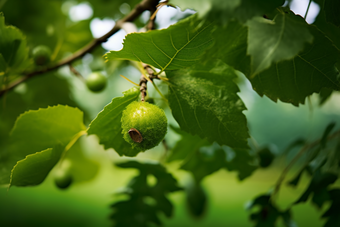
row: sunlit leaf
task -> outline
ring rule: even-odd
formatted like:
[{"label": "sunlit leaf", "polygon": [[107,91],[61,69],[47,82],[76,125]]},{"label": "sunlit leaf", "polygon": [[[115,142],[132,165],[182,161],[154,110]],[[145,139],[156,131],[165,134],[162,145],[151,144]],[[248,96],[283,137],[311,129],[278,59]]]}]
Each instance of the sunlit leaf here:
[{"label": "sunlit leaf", "polygon": [[127,35],[124,41],[124,46],[122,50],[118,51],[111,51],[105,55],[106,60],[121,59],[125,59],[143,62],[151,65],[162,70],[169,70],[180,69],[195,64],[203,53],[212,43],[211,30],[212,32],[213,26],[209,23],[200,23],[202,22],[196,18],[198,17],[194,15],[167,28],[167,29],[151,31],[144,33],[132,33]]},{"label": "sunlit leaf", "polygon": [[128,106],[131,102],[136,101],[139,96],[140,92],[135,86],[129,90],[125,91],[123,97],[117,97],[113,99],[111,103],[106,106],[97,116],[91,123],[88,130],[88,134],[94,134],[98,136],[100,144],[104,145],[105,149],[113,148],[120,155],[132,156],[136,156],[139,152],[138,150],[132,149],[131,145],[123,139],[121,124],[121,119],[123,110]]},{"label": "sunlit leaf", "polygon": [[4,153],[1,157],[0,163],[5,163],[6,166],[11,167],[10,169],[5,169],[0,179],[2,184],[9,183],[10,172],[13,166],[20,160],[24,159],[27,155],[42,151],[48,148],[52,148],[58,144],[66,146],[76,134],[85,129],[83,122],[83,114],[79,109],[66,106],[58,105],[59,106],[50,107],[33,111],[26,112],[18,117],[10,135],[10,143],[8,147],[8,151]]},{"label": "sunlit leaf", "polygon": [[54,148],[50,148],[33,154],[27,155],[25,159],[18,161],[16,165],[12,169],[11,177],[10,186],[32,186],[40,184],[46,177],[50,171],[59,160],[64,147],[58,146]]}]

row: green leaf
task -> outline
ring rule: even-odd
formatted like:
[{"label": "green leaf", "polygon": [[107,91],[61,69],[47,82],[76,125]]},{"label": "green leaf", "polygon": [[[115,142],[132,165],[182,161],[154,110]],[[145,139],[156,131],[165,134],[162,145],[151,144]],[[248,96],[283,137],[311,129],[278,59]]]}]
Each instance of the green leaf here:
[{"label": "green leaf", "polygon": [[320,146],[321,148],[325,148],[326,146],[326,145],[328,138],[329,135],[335,126],[337,124],[334,122],[330,122],[332,123],[329,123],[325,129],[323,134],[320,140]]},{"label": "green leaf", "polygon": [[[114,222],[115,227],[135,226],[146,227],[151,223],[155,225],[160,226],[162,223],[158,215],[159,211],[168,217],[171,217],[173,212],[173,206],[170,200],[165,196],[169,193],[181,190],[177,185],[176,179],[169,173],[168,173],[164,167],[157,163],[140,163],[136,161],[128,161],[128,162],[116,164],[122,168],[134,168],[139,170],[139,175],[133,178],[126,189],[121,193],[129,196],[128,200],[116,202],[110,206],[113,208],[113,213],[110,217]],[[152,176],[156,178],[154,183],[150,183],[147,179]]]},{"label": "green leaf", "polygon": [[324,227],[328,227],[339,226],[340,224],[340,218],[339,214],[340,206],[340,189],[338,188],[328,191],[330,198],[332,202],[331,206],[328,209],[321,217],[328,218],[324,226]]},{"label": "green leaf", "polygon": [[308,29],[308,25],[302,17],[296,15],[292,12],[285,9],[280,9],[273,20],[270,20],[262,18],[255,18],[248,22],[249,29],[247,54],[251,55],[251,73],[250,78],[252,78],[259,73],[270,67],[272,63],[276,63],[285,60],[291,59],[302,50],[306,42],[311,43],[313,38]]},{"label": "green leaf", "polygon": [[268,146],[262,148],[257,151],[257,154],[259,158],[259,163],[260,167],[265,168],[267,168],[273,161],[275,157],[275,156],[271,150]]},{"label": "green leaf", "polygon": [[255,160],[255,157],[251,155],[249,150],[243,149],[235,149],[234,152],[234,157],[225,164],[225,168],[229,171],[237,171],[239,180],[241,181],[250,176],[250,175],[259,167],[254,164]]},{"label": "green leaf", "polygon": [[191,182],[186,188],[186,200],[188,208],[192,216],[196,218],[199,218],[203,216],[207,208],[207,204],[208,200],[207,195],[201,184],[200,184],[196,182]]},{"label": "green leaf", "polygon": [[314,36],[314,40],[312,44],[308,44],[305,49],[292,59],[273,64],[270,68],[260,73],[254,78],[250,79],[250,80],[255,91],[261,96],[266,95],[275,102],[279,99],[284,102],[288,102],[297,106],[301,103],[304,104],[306,97],[316,92],[317,94],[323,88],[327,87],[336,90],[340,90],[340,83],[338,77],[339,73],[335,66],[335,64],[340,57],[340,53],[325,36],[314,27],[311,25],[310,30]]},{"label": "green leaf", "polygon": [[242,101],[237,94],[239,90],[233,81],[236,75],[232,68],[220,62],[202,64],[195,65],[191,68],[174,71],[168,71],[167,75],[169,79],[169,103],[174,117],[179,124],[181,129],[194,135],[198,135],[202,138],[206,138],[211,143],[215,141],[222,145],[226,145],[235,148],[247,148],[248,131],[247,126],[246,119],[242,112],[246,109]]},{"label": "green leaf", "polygon": [[221,148],[214,149],[214,147],[202,147],[199,151],[194,154],[190,159],[181,166],[181,170],[182,169],[189,171],[193,174],[194,177],[196,182],[200,182],[203,178],[217,171],[222,168],[226,165],[226,156],[225,151]]},{"label": "green leaf", "polygon": [[326,103],[327,99],[328,101],[331,96],[333,92],[333,90],[329,88],[323,88],[320,90],[319,97],[319,106],[321,106]]},{"label": "green leaf", "polygon": [[199,16],[206,19],[213,21],[222,25],[226,25],[233,18],[237,18],[240,22],[244,22],[255,16],[261,16],[267,13],[269,13],[277,7],[282,6],[285,2],[282,0],[227,0],[229,1],[221,0],[198,0],[194,1],[182,0],[171,0],[171,4],[177,5],[183,10],[188,8],[193,9],[198,12]]},{"label": "green leaf", "polygon": [[203,139],[203,141],[199,136],[195,135],[192,135],[181,130],[177,128],[170,126],[174,131],[182,137],[171,150],[171,152],[168,158],[167,157],[167,162],[171,162],[177,160],[184,160],[191,157],[193,155],[198,151],[200,147],[210,145],[208,144],[210,143]]},{"label": "green leaf", "polygon": [[0,158],[0,163],[10,168],[6,168],[2,174],[0,180],[0,184],[4,184],[9,183],[10,177],[10,172],[13,166],[20,160],[25,158],[26,156],[55,146],[59,144],[66,146],[76,134],[85,129],[83,122],[83,113],[76,108],[59,105],[58,106],[50,107],[33,111],[26,112],[18,117],[12,130],[10,136],[10,143],[7,149]]},{"label": "green leaf", "polygon": [[[8,67],[9,72],[13,74],[21,72],[25,70],[30,67],[32,63],[28,56],[29,52],[26,44],[26,40],[20,30],[15,27],[11,26],[5,26],[5,19],[3,13],[0,13],[0,37],[1,35],[0,44],[0,54],[2,55],[1,59],[1,71],[5,65]],[[5,60],[6,64],[3,64]]]},{"label": "green leaf", "polygon": [[218,59],[240,71],[246,75],[250,74],[250,56],[247,55],[247,45],[248,27],[242,25],[236,21],[230,21],[227,25],[218,29],[214,30],[212,35],[214,40],[214,45],[209,49],[207,51],[202,59],[206,59],[206,61],[213,59]]},{"label": "green leaf", "polygon": [[167,28],[167,29],[151,31],[144,33],[132,33],[127,35],[124,41],[124,46],[122,50],[118,51],[111,51],[105,55],[106,60],[123,59],[138,61],[151,65],[162,70],[172,70],[179,69],[190,66],[196,63],[204,52],[212,43],[211,33],[213,26],[207,22],[202,24],[202,22],[196,18],[198,16],[193,15]]},{"label": "green leaf", "polygon": [[293,186],[297,186],[303,173],[305,170],[305,168],[301,169],[295,177],[286,184]]},{"label": "green leaf", "polygon": [[336,0],[325,0],[324,3],[324,8],[326,17],[326,21],[335,25],[335,26],[340,27],[340,20],[339,16],[340,10],[340,1]]},{"label": "green leaf", "polygon": [[331,173],[327,173],[327,172],[323,173],[319,170],[317,170],[314,174],[314,175],[308,187],[305,191],[295,203],[295,204],[303,202],[306,202],[310,195],[311,194],[313,193],[313,196],[312,201],[320,208],[322,207],[323,203],[329,199],[329,197],[327,193],[327,189],[329,185],[333,184],[337,179],[338,178],[335,174]]},{"label": "green leaf", "polygon": [[269,195],[261,195],[254,199],[249,207],[249,209],[251,209],[256,206],[259,206],[260,209],[258,211],[251,214],[250,217],[251,220],[256,223],[255,227],[273,227],[277,221],[281,214],[280,212],[272,203]]},{"label": "green leaf", "polygon": [[[317,2],[321,8],[319,13],[313,25],[317,26],[318,30],[324,34],[328,39],[332,41],[333,45],[339,50],[340,50],[340,39],[338,38],[340,35],[340,29],[335,24],[331,23],[328,22],[330,18],[326,19],[329,17],[328,12],[329,9],[326,9],[325,3],[326,4],[325,0],[318,0],[318,2]],[[331,10],[333,11],[337,11],[339,9],[335,8]]]},{"label": "green leaf", "polygon": [[121,157],[122,155],[129,156],[135,156],[140,152],[137,150],[132,148],[130,144],[123,139],[121,124],[122,111],[132,102],[137,100],[139,96],[140,92],[138,88],[134,87],[124,92],[124,97],[118,97],[113,99],[111,103],[106,106],[105,107],[90,124],[88,131],[89,134],[94,134],[98,136],[100,144],[103,144],[105,149],[113,148]]},{"label": "green leaf", "polygon": [[16,165],[13,168],[11,174],[10,186],[32,186],[37,185],[43,182],[46,177],[51,170],[59,160],[60,157],[63,150],[63,146],[57,146],[54,148],[49,148],[45,150],[33,154],[27,155],[25,159],[18,161]]}]

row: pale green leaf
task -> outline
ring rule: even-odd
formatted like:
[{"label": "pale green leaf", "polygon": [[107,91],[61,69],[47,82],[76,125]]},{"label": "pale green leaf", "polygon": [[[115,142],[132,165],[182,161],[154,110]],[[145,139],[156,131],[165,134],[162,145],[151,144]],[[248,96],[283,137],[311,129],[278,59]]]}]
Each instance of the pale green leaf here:
[{"label": "pale green leaf", "polygon": [[242,112],[246,109],[242,101],[237,94],[239,90],[233,80],[236,76],[234,70],[230,67],[218,61],[213,63],[204,64],[198,64],[188,69],[166,72],[169,79],[169,88],[170,92],[169,99],[169,103],[174,117],[180,125],[181,129],[194,135],[198,135],[202,138],[206,138],[210,143],[215,141],[222,145],[226,145],[235,148],[247,148],[248,129],[246,119]]},{"label": "pale green leaf", "polygon": [[53,147],[59,144],[65,147],[76,134],[85,129],[83,122],[83,113],[79,109],[66,106],[58,105],[59,106],[50,107],[33,111],[26,112],[18,117],[10,134],[10,143],[3,154],[0,158],[0,162],[1,166],[7,166],[3,169],[0,184],[4,184],[9,183],[10,178],[9,178],[11,169],[18,161],[23,159],[28,155]]},{"label": "pale green leaf", "polygon": [[306,46],[306,48],[291,60],[279,62],[274,64],[268,69],[260,73],[254,78],[250,80],[254,88],[261,96],[265,95],[276,102],[278,98],[282,101],[291,103],[297,106],[300,103],[304,103],[306,97],[314,93],[319,93],[321,89],[326,87],[335,90],[340,90],[339,73],[335,66],[335,64],[340,57],[340,53],[324,35],[315,28],[311,27],[311,31],[314,37],[313,43]]},{"label": "pale green leaf", "polygon": [[262,71],[270,67],[272,63],[276,63],[283,60],[287,60],[292,58],[304,48],[306,42],[311,43],[313,38],[308,29],[308,25],[303,18],[292,13],[285,9],[280,9],[273,20],[270,20],[262,18],[254,18],[247,23],[249,27],[248,44],[248,48],[247,52],[251,57],[251,73],[250,77],[252,78]]},{"label": "pale green leaf", "polygon": [[167,29],[151,31],[143,33],[132,33],[127,35],[124,41],[124,46],[122,50],[118,51],[111,51],[105,55],[106,60],[123,59],[138,61],[151,65],[162,70],[172,70],[179,69],[190,66],[196,63],[207,47],[208,48],[212,43],[211,30],[212,32],[213,26],[208,23],[200,23],[202,22],[196,18],[198,17],[194,15],[181,21],[176,24],[169,27]]},{"label": "pale green leaf", "polygon": [[63,149],[61,146],[57,146],[54,148],[50,148],[33,154],[27,155],[25,159],[18,161],[16,165],[13,168],[11,174],[10,186],[32,186],[37,185],[43,182],[46,177],[51,170],[59,160]]},{"label": "pale green leaf", "polygon": [[[5,26],[5,19],[2,13],[0,13],[0,54],[2,55],[3,61],[4,59],[8,68],[11,73],[16,73],[21,72],[25,70],[30,67],[32,63],[28,58],[29,52],[26,44],[26,40],[24,36],[18,28],[11,26]],[[3,65],[3,63],[0,64]]]},{"label": "pale green leaf", "polygon": [[104,145],[105,149],[113,148],[120,155],[132,156],[136,156],[139,151],[132,149],[131,145],[123,139],[121,124],[122,111],[132,102],[137,100],[139,96],[140,92],[138,88],[134,87],[134,88],[124,92],[124,97],[118,97],[113,99],[111,103],[106,106],[105,107],[90,124],[88,131],[89,134],[94,134],[98,136],[100,144]]}]

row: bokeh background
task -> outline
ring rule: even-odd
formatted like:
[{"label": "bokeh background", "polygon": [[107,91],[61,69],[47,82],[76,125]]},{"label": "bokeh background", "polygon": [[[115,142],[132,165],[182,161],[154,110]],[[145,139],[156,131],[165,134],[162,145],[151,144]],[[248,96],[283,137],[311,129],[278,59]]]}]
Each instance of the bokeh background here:
[{"label": "bokeh background", "polygon": [[[205,179],[203,185],[209,197],[207,209],[204,216],[199,219],[193,218],[187,210],[184,193],[178,192],[169,195],[176,208],[172,219],[162,218],[165,226],[173,226],[220,227],[224,226],[241,227],[252,226],[246,206],[253,198],[272,189],[281,172],[297,150],[293,150],[288,154],[283,152],[287,146],[297,138],[304,138],[311,141],[321,136],[325,127],[331,122],[336,122],[336,128],[340,127],[340,93],[334,93],[326,103],[320,107],[318,95],[311,96],[304,105],[297,107],[279,101],[275,103],[265,97],[260,97],[253,91],[249,82],[240,74],[237,81],[241,90],[239,94],[249,110],[243,112],[247,116],[250,132],[256,147],[270,146],[273,151],[281,155],[269,168],[256,170],[253,175],[241,182],[237,178],[237,173],[221,170]],[[92,227],[113,225],[109,219],[110,212],[109,205],[120,199],[115,193],[127,184],[137,171],[116,168],[114,163],[130,159],[120,157],[112,150],[105,150],[99,145],[96,136],[87,136],[78,141],[69,152],[68,159],[80,165],[75,171],[78,179],[66,190],[59,190],[53,183],[53,170],[40,186],[20,188],[14,187],[9,190],[5,187],[0,188],[0,226],[8,227],[33,226],[84,226]],[[73,76],[68,67],[60,68],[57,72],[33,79],[21,85],[6,97],[6,104],[1,103],[0,122],[2,129],[10,128],[11,124],[19,114],[28,109],[35,109],[61,103],[78,107],[85,112],[85,121],[87,125],[109,101],[114,97],[119,96],[133,85],[118,75],[122,74],[137,83],[140,75],[135,68],[125,62],[116,62],[106,65],[101,57],[107,50],[121,50],[125,31],[120,31],[112,37],[92,54],[88,54],[83,58],[75,63],[74,67],[85,77],[93,70],[100,70],[108,77],[109,83],[107,87],[102,93],[96,94],[90,92],[79,78]],[[43,0],[31,1],[10,0],[12,1],[0,1],[0,11],[4,12],[6,23],[19,27],[27,36],[29,45],[45,44],[54,47],[76,49],[93,37],[99,37],[112,28],[116,20],[127,14],[137,1],[116,1],[114,14],[101,5],[107,1],[50,1],[48,4]],[[327,203],[320,211],[308,202],[293,207],[293,215],[298,226],[319,227],[325,222],[318,217],[331,205]],[[302,181],[296,189],[284,185],[279,194],[278,203],[283,210],[301,195],[311,179],[303,174]],[[188,10],[184,12],[170,7],[163,7],[157,15],[158,28],[165,28],[179,19],[195,12]],[[161,161],[165,151],[163,145],[137,156],[137,160],[145,161],[152,160]],[[178,169],[179,163],[167,164],[167,169],[176,176],[180,185],[185,185],[192,178],[187,172]],[[309,0],[294,0],[290,5],[294,12],[304,16]],[[149,93],[158,105],[163,106],[166,110],[170,124],[176,126],[170,111],[162,102],[158,94],[149,85]],[[312,2],[307,18],[308,23],[313,23],[318,13],[319,7],[317,3]],[[170,130],[166,137],[170,148],[181,138],[176,133]],[[68,31],[60,34],[59,24],[51,17],[63,15],[63,22],[62,31]],[[137,21],[137,25],[145,23],[150,15],[146,13]],[[288,173],[287,179],[291,179],[297,172],[298,165]],[[161,90],[166,93],[166,86],[158,83]],[[56,59],[64,57],[62,56],[56,55]],[[46,24],[46,17],[51,23]]]}]

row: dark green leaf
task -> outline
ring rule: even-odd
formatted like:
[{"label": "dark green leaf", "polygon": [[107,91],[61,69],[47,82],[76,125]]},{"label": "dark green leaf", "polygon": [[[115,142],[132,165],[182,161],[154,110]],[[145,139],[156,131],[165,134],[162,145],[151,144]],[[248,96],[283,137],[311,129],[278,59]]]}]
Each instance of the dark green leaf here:
[{"label": "dark green leaf", "polygon": [[136,101],[140,93],[139,89],[134,87],[129,90],[124,92],[124,97],[118,97],[113,99],[111,103],[106,106],[105,107],[90,124],[88,131],[89,134],[94,134],[98,136],[100,144],[104,145],[105,149],[113,148],[120,156],[124,155],[129,156],[136,156],[139,151],[132,149],[131,145],[123,139],[122,131],[121,126],[121,122],[122,112],[131,102]]},{"label": "dark green leaf", "polygon": [[302,17],[296,15],[292,12],[285,9],[280,9],[272,21],[270,20],[262,18],[255,18],[248,22],[249,29],[247,54],[251,55],[251,71],[250,78],[252,78],[259,73],[270,67],[274,63],[293,58],[297,54],[303,49],[306,42],[311,43],[313,38],[308,29],[308,25]]},{"label": "dark green leaf", "polygon": [[200,137],[191,135],[191,134],[185,132],[180,130],[180,129],[170,126],[175,132],[182,136],[181,140],[178,141],[175,146],[171,149],[171,153],[169,157],[167,158],[167,162],[171,162],[177,160],[184,160],[188,158],[189,158],[196,153],[200,147],[209,145],[209,144],[206,140],[202,140]]},{"label": "dark green leaf", "polygon": [[295,186],[297,186],[303,173],[305,169],[304,167],[303,169],[299,171],[299,172],[293,179],[288,182],[288,185]]},{"label": "dark green leaf", "polygon": [[46,177],[51,170],[59,160],[62,152],[64,150],[62,146],[57,146],[54,148],[49,148],[45,150],[33,154],[27,155],[25,159],[18,161],[16,165],[13,168],[11,174],[10,186],[32,186],[37,185],[43,182]]},{"label": "dark green leaf", "polygon": [[234,157],[226,163],[226,169],[230,171],[237,171],[238,173],[238,177],[241,181],[250,176],[250,175],[259,167],[254,164],[255,157],[250,154],[249,150],[241,149],[238,149],[234,150]]},{"label": "dark green leaf", "polygon": [[[20,30],[15,27],[11,26],[5,26],[5,19],[3,13],[0,13],[0,37],[1,35],[0,44],[0,53],[2,56],[0,61],[1,63],[1,71],[8,71],[8,73],[16,74],[25,70],[32,65],[32,61],[28,57],[28,49],[26,44],[26,40],[24,36]],[[8,69],[4,69],[5,66]]]},{"label": "dark green leaf", "polygon": [[268,195],[261,195],[263,196],[258,196],[252,203],[249,207],[249,209],[250,209],[256,206],[259,206],[260,208],[258,212],[255,212],[250,215],[250,219],[254,222],[255,222],[255,227],[271,227],[275,226],[275,224],[280,216],[280,211],[275,207],[273,205],[270,200],[270,196]]},{"label": "dark green leaf", "polygon": [[262,168],[266,168],[266,167],[270,166],[270,165],[273,161],[275,157],[273,153],[272,152],[269,147],[264,147],[257,151],[257,154],[259,158],[260,163],[259,164]]},{"label": "dark green leaf", "polygon": [[229,19],[235,18],[242,22],[244,22],[251,18],[255,16],[261,16],[267,13],[269,13],[277,7],[282,6],[284,2],[283,0],[227,0],[229,1],[221,0],[198,0],[194,1],[182,0],[172,0],[171,3],[178,6],[183,10],[187,8],[193,9],[199,13],[200,17],[213,21],[222,25],[226,25],[228,22],[233,21]]},{"label": "dark green leaf", "polygon": [[214,45],[209,49],[207,51],[203,58],[207,61],[214,59],[218,59],[240,71],[246,75],[250,74],[250,56],[247,55],[247,44],[248,28],[242,25],[236,21],[230,21],[227,25],[218,29],[214,30],[212,35],[214,40]]},{"label": "dark green leaf", "polygon": [[331,42],[320,32],[315,27],[309,27],[314,37],[313,44],[305,46],[307,47],[291,60],[284,61],[274,64],[268,69],[262,72],[252,79],[250,79],[254,89],[261,96],[266,95],[275,102],[279,99],[284,102],[288,102],[297,106],[300,103],[304,103],[306,97],[314,93],[318,93],[322,88],[327,87],[336,90],[340,90],[340,85],[338,77],[339,73],[335,66],[335,64],[340,56],[340,52],[334,48]]},{"label": "dark green leaf", "polygon": [[183,169],[191,172],[195,178],[196,182],[200,182],[204,177],[213,173],[224,167],[226,164],[226,156],[225,151],[221,148],[219,148],[215,149],[213,145],[212,147],[203,147],[197,152],[193,155],[192,155],[190,159],[181,166],[181,169]]},{"label": "dark green leaf", "polygon": [[329,185],[333,184],[337,179],[336,175],[332,173],[323,173],[322,174],[320,170],[317,170],[314,174],[314,175],[308,187],[298,200],[295,203],[295,204],[307,201],[311,193],[313,193],[313,197],[312,201],[319,207],[321,208],[324,202],[328,200],[329,198],[327,193],[327,189]]},{"label": "dark green leaf", "polygon": [[197,20],[197,16],[194,15],[173,25],[166,29],[151,31],[144,33],[132,33],[126,36],[123,49],[119,51],[111,51],[105,55],[106,60],[125,59],[143,62],[151,65],[162,70],[172,70],[179,69],[190,66],[196,63],[204,52],[212,43],[211,32],[213,28],[212,24],[206,23],[202,24],[201,21]]},{"label": "dark green leaf", "polygon": [[319,96],[319,106],[322,106],[331,96],[333,92],[333,90],[329,88],[324,88],[322,89],[321,90]]},{"label": "dark green leaf", "polygon": [[[133,178],[130,182],[127,189],[123,193],[128,195],[129,199],[125,201],[122,201],[112,204],[111,208],[113,208],[113,213],[110,217],[114,222],[114,226],[118,227],[133,226],[140,226],[145,227],[152,223],[153,224],[159,226],[162,224],[160,219],[158,216],[158,212],[162,212],[168,217],[172,217],[173,207],[171,201],[167,199],[166,195],[170,192],[181,190],[177,185],[177,181],[170,173],[166,172],[164,167],[157,163],[141,163],[134,161],[128,161],[128,162],[116,164],[122,168],[134,168],[139,170],[139,175]],[[156,183],[153,185],[148,184],[147,177],[152,174],[156,179]]]},{"label": "dark green leaf", "polygon": [[324,6],[325,14],[327,22],[331,23],[338,27],[340,27],[340,16],[339,18],[340,10],[340,1],[336,0],[325,0],[324,2]]},{"label": "dark green leaf", "polygon": [[322,217],[327,218],[328,218],[324,226],[325,227],[332,227],[339,226],[340,224],[340,217],[339,213],[340,207],[340,189],[336,188],[338,189],[333,189],[328,192],[331,200],[332,200],[332,203],[328,210],[322,215]]},{"label": "dark green leaf", "polygon": [[325,148],[326,146],[326,145],[328,138],[329,135],[335,126],[336,123],[334,122],[332,122],[328,124],[321,138],[320,143],[321,148]]},{"label": "dark green leaf", "polygon": [[169,94],[169,103],[174,117],[180,125],[181,129],[194,135],[198,135],[202,138],[206,138],[211,143],[215,141],[222,145],[226,145],[235,148],[247,148],[248,129],[245,117],[242,112],[246,109],[242,101],[236,93],[240,91],[233,81],[236,76],[234,70],[221,62],[210,63],[195,65],[188,69],[166,72],[169,79],[170,96]]},{"label": "dark green leaf", "polygon": [[192,182],[187,186],[186,191],[186,198],[187,206],[191,215],[196,218],[199,218],[203,216],[207,208],[207,201],[208,199],[206,193],[201,184],[194,182]]}]

